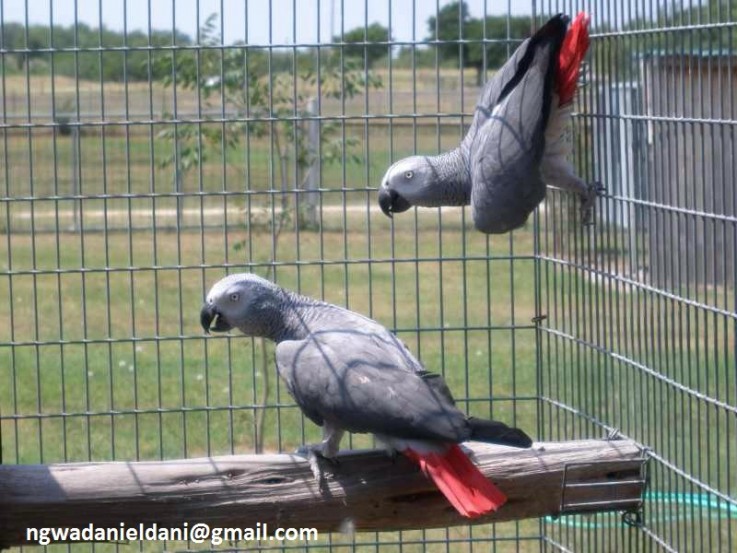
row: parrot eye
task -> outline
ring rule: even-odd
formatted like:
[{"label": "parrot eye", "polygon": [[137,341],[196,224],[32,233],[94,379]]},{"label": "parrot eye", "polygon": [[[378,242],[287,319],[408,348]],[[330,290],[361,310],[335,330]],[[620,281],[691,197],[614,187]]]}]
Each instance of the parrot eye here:
[{"label": "parrot eye", "polygon": [[240,297],[239,293],[232,293],[230,296],[230,301],[232,302],[236,302],[238,301]]},{"label": "parrot eye", "polygon": [[408,180],[412,179],[414,174],[413,171],[407,171],[404,176],[406,177],[404,178]]}]

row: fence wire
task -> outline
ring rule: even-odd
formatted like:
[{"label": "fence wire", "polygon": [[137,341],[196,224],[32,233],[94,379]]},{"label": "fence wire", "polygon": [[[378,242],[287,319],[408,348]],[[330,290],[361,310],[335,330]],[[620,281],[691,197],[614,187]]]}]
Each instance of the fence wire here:
[{"label": "fence wire", "polygon": [[[203,337],[197,318],[203,293],[226,272],[251,270],[299,291],[367,314],[394,329],[430,370],[443,373],[460,405],[470,413],[517,424],[544,441],[621,435],[639,442],[651,458],[643,512],[628,525],[616,514],[420,531],[323,536],[317,544],[280,544],[275,550],[438,551],[734,551],[737,538],[737,298],[737,194],[735,190],[735,37],[737,1],[686,0],[448,2],[319,0],[122,2],[0,2],[0,263],[0,453],[5,464],[154,459],[292,450],[319,437],[318,429],[302,416],[275,375],[271,348],[237,336]],[[389,163],[412,153],[436,153],[456,146],[470,121],[481,82],[516,48],[525,32],[555,13],[592,12],[592,43],[574,116],[575,159],[579,173],[606,186],[593,227],[580,226],[575,199],[554,189],[528,226],[503,237],[478,234],[464,208],[416,210],[390,221],[377,209],[376,188]],[[344,447],[373,446],[366,436],[352,436]],[[125,550],[129,546],[108,544],[94,550]],[[167,549],[194,549],[194,544],[174,543]],[[374,19],[387,30],[375,35]],[[256,544],[229,544],[244,551]]]},{"label": "fence wire", "polygon": [[556,191],[548,196],[548,208],[541,216],[537,258],[543,320],[540,336],[540,429],[545,439],[567,439],[615,432],[635,440],[649,450],[649,485],[642,514],[633,529],[622,525],[614,514],[545,523],[544,540],[549,550],[597,551],[601,550],[732,551],[737,537],[737,477],[735,464],[737,388],[735,274],[737,195],[735,191],[735,20],[737,5],[733,2],[629,2],[542,3],[543,14],[580,7],[594,12],[597,23],[577,119],[579,162],[590,178],[605,183],[608,191],[595,228],[580,231],[570,219],[567,201]]}]

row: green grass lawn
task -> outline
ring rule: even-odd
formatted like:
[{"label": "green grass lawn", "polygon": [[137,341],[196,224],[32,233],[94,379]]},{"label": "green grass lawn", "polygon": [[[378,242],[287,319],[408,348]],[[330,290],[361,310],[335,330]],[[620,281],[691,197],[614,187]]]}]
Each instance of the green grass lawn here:
[{"label": "green grass lawn", "polygon": [[[172,155],[173,143],[157,136],[159,127],[149,133],[136,128],[128,137],[118,131],[86,130],[80,138],[78,147],[79,165],[73,163],[73,137],[55,136],[47,130],[9,134],[0,139],[0,155],[8,162],[0,175],[0,188],[11,198],[26,198],[30,201],[11,201],[0,209],[0,231],[67,229],[72,226],[72,214],[77,209],[82,224],[88,229],[102,229],[106,222],[99,215],[105,211],[111,212],[107,228],[150,227],[152,215],[178,208],[174,192],[184,193],[178,205],[185,210],[197,210],[201,207],[242,211],[246,205],[258,220],[262,211],[280,203],[281,177],[277,164],[271,164],[275,151],[267,138],[243,140],[240,148],[223,151],[217,148],[210,150],[205,163],[182,173],[178,190],[174,165],[163,163]],[[326,192],[321,195],[321,205],[367,204],[368,192],[378,186],[390,162],[415,152],[432,153],[458,145],[460,131],[458,125],[441,125],[436,132],[418,131],[410,125],[372,125],[346,126],[346,135],[359,141],[350,152],[358,156],[358,162],[324,164],[318,180],[319,186]],[[287,164],[287,189],[292,191],[303,186],[295,177],[295,164],[291,160]],[[136,214],[142,210],[151,214],[142,221]],[[129,209],[135,212],[130,221],[122,212]],[[371,195],[370,204],[376,204]]]},{"label": "green grass lawn", "polygon": [[[2,236],[5,267],[21,273],[5,279],[0,319],[14,323],[1,329],[0,342],[17,346],[0,348],[0,402],[3,406],[2,434],[3,460],[13,463],[170,458],[254,452],[256,411],[265,410],[264,437],[266,450],[291,451],[305,441],[318,440],[319,429],[300,415],[276,377],[269,344],[265,373],[260,342],[240,337],[204,337],[197,318],[204,290],[224,273],[222,262],[251,267],[263,275],[274,251],[270,232],[256,229],[232,228],[227,230],[171,232],[20,234]],[[513,399],[535,394],[535,343],[533,330],[511,329],[516,325],[527,327],[535,311],[530,231],[517,232],[514,242],[507,237],[490,239],[471,231],[456,214],[445,215],[441,232],[432,227],[438,215],[397,218],[394,229],[383,215],[351,212],[325,224],[334,230],[311,232],[287,230],[281,235],[276,253],[278,282],[369,315],[394,329],[430,370],[443,372],[462,407],[480,416],[493,416],[536,432],[536,402]],[[470,551],[485,551],[496,538],[498,551],[537,550],[537,540],[514,542],[516,536],[537,536],[537,520],[520,524],[356,536],[355,548],[379,540],[382,551],[442,551],[447,538]],[[343,447],[372,447],[368,436],[354,436]],[[336,535],[330,542],[352,544],[355,539]],[[461,545],[469,536],[479,540],[475,545]],[[521,257],[510,262],[510,252]]]},{"label": "green grass lawn", "polygon": [[[128,137],[119,130],[85,129],[79,140],[80,169],[77,181],[77,194],[169,193],[174,191],[174,165],[163,165],[174,152],[173,142],[158,137],[158,132],[168,125],[158,125],[149,130],[134,129]],[[459,125],[446,124],[417,131],[407,122],[390,126],[372,122],[365,125],[346,125],[346,136],[357,140],[358,144],[348,152],[359,157],[359,162],[323,164],[320,182],[322,188],[341,188],[344,181],[347,187],[376,187],[391,161],[416,152],[432,154],[457,146],[461,138]],[[7,149],[7,182],[4,174],[0,176],[4,191],[8,186],[13,196],[43,197],[72,194],[74,168],[72,156],[72,136],[55,136],[45,128],[29,132],[16,132],[0,139],[0,152],[4,158]],[[215,146],[201,168],[195,167],[183,175],[182,192],[258,191],[279,190],[281,185],[276,162],[270,163],[277,153],[267,138],[252,138],[248,140],[243,135],[240,147],[223,152]],[[289,189],[295,189],[293,152],[289,151]],[[207,124],[214,129],[216,124]]]},{"label": "green grass lawn", "polygon": [[[209,232],[12,235],[2,241],[9,248],[7,266],[16,272],[37,271],[6,278],[0,317],[13,323],[0,330],[0,341],[17,345],[0,349],[3,412],[31,417],[3,423],[4,458],[19,462],[37,462],[174,457],[252,450],[254,409],[261,408],[264,379],[258,344],[244,338],[204,338],[197,315],[205,289],[225,272],[218,265],[254,263],[261,274],[272,255],[271,235],[254,229]],[[396,330],[431,370],[444,372],[458,398],[471,398],[470,411],[489,416],[494,396],[493,414],[511,422],[515,415],[522,417],[518,422],[534,432],[534,409],[508,400],[514,397],[535,394],[535,344],[532,330],[511,330],[516,325],[528,326],[534,311],[530,233],[520,232],[512,247],[523,258],[509,261],[510,239],[490,240],[459,228],[436,233],[421,229],[415,234],[411,217],[405,218],[392,233],[387,218],[373,214],[364,220],[354,215],[346,232],[283,232],[276,255],[278,282],[370,315]],[[317,428],[304,422],[277,381],[269,358],[270,385],[266,412],[267,448],[291,450],[304,440],[317,438]],[[360,230],[369,222],[373,226],[370,236]],[[247,246],[236,250],[232,244],[245,239]],[[34,414],[69,416],[37,419]]]}]

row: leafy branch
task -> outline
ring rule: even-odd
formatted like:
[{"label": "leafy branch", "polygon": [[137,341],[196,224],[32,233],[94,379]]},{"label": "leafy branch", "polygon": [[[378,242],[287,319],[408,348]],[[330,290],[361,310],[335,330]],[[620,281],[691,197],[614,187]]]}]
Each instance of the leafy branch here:
[{"label": "leafy branch", "polygon": [[[217,14],[212,14],[200,29],[199,49],[172,52],[172,58],[157,60],[161,65],[174,68],[162,80],[164,86],[187,90],[198,90],[204,101],[204,120],[214,120],[208,112],[215,108],[226,113],[226,120],[221,126],[181,123],[161,131],[158,137],[178,144],[161,162],[162,166],[178,165],[178,170],[185,172],[207,161],[210,152],[237,148],[246,136],[269,140],[278,158],[275,162],[276,172],[282,196],[282,210],[288,209],[288,190],[304,188],[308,169],[319,160],[323,165],[343,161],[360,162],[362,158],[354,151],[359,141],[353,137],[343,137],[339,123],[319,121],[319,145],[309,143],[304,127],[306,122],[318,115],[310,110],[310,101],[318,92],[325,99],[350,99],[370,89],[380,88],[383,84],[378,76],[364,69],[360,61],[353,58],[340,59],[335,53],[325,56],[318,73],[311,69],[293,72],[291,66],[275,73],[268,53],[243,44],[222,48],[222,38],[219,31]],[[315,53],[296,53],[302,63]],[[289,168],[295,166],[295,174],[290,174]]]}]

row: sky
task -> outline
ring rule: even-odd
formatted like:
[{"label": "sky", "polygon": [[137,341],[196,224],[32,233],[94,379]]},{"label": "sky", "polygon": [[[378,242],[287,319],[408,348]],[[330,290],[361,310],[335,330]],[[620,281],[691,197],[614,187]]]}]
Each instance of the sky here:
[{"label": "sky", "polygon": [[[332,26],[335,34],[375,22],[391,28],[393,39],[397,41],[422,40],[427,34],[426,23],[428,18],[436,12],[438,6],[449,4],[451,0],[5,0],[0,0],[0,16],[3,21],[47,25],[51,23],[67,26],[77,21],[96,27],[103,25],[113,30],[121,31],[127,26],[128,31],[154,29],[166,30],[175,27],[195,38],[197,29],[213,11],[221,15],[224,44],[242,40],[254,45],[269,44],[307,44],[330,41]],[[514,15],[530,15],[532,0],[466,0],[472,17],[510,13]]]}]

